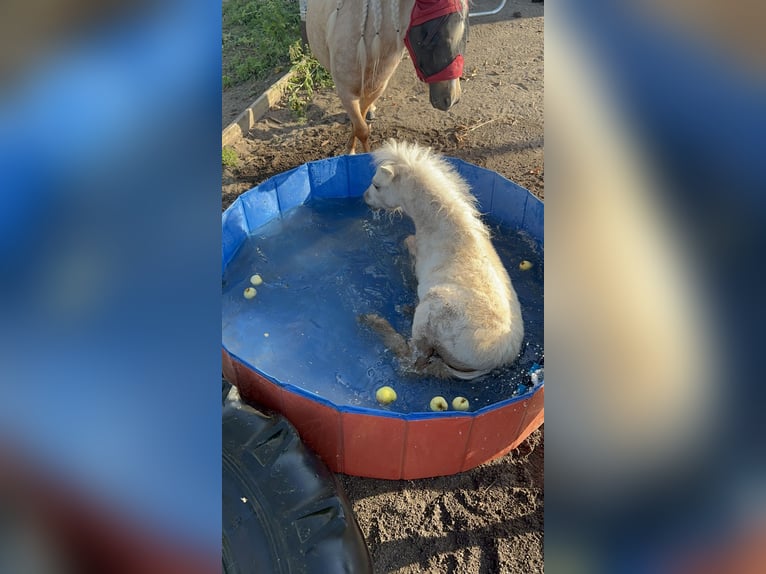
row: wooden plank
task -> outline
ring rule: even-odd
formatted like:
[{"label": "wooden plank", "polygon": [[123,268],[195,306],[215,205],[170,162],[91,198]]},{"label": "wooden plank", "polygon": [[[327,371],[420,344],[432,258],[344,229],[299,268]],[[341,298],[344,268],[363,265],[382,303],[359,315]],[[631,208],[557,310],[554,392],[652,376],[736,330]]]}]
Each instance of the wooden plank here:
[{"label": "wooden plank", "polygon": [[258,121],[266,114],[273,105],[280,101],[290,80],[295,73],[291,70],[279,79],[262,94],[231,123],[222,131],[222,146],[232,145],[240,138],[246,135],[255,124]]}]

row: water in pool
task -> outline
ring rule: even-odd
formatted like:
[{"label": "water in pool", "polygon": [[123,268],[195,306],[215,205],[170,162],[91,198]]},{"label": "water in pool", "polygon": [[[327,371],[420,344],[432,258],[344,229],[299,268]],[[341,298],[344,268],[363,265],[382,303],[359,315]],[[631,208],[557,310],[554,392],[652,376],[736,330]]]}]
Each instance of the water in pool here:
[{"label": "water in pool", "polygon": [[[472,381],[441,380],[404,375],[397,370],[397,363],[375,335],[357,322],[358,314],[376,312],[387,318],[398,331],[409,337],[417,284],[403,239],[415,230],[409,218],[374,214],[360,198],[312,200],[257,229],[240,248],[227,267],[223,279],[223,342],[230,352],[272,378],[332,401],[335,405],[364,407],[403,413],[430,412],[429,401],[438,394],[451,403],[454,396],[468,397],[471,411],[530,392],[529,368],[543,356],[543,250],[528,234],[500,227],[486,218],[493,231],[493,243],[507,269],[520,300],[525,326],[525,341],[518,361]],[[395,388],[397,401],[383,407],[375,400],[375,391],[384,384]],[[252,275],[259,274],[263,280],[252,300],[243,297]],[[532,261],[532,268],[523,272],[518,268],[522,260]]]}]

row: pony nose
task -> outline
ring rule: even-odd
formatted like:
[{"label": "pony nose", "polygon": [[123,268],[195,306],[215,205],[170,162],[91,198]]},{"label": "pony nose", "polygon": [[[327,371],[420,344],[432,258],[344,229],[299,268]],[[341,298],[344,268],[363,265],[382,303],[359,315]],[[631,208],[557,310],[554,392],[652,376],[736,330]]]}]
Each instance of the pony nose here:
[{"label": "pony nose", "polygon": [[433,107],[442,111],[446,111],[459,101],[461,94],[460,85],[454,80],[451,81],[435,83],[430,85],[429,95],[431,104]]},{"label": "pony nose", "polygon": [[457,100],[453,100],[452,96],[448,94],[444,95],[434,96],[431,97],[431,103],[434,108],[444,111],[448,110]]}]

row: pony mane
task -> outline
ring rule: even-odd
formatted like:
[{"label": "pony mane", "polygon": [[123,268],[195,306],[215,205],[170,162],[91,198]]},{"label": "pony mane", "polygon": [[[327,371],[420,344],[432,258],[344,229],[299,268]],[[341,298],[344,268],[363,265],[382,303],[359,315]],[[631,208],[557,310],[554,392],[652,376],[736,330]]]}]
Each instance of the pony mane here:
[{"label": "pony mane", "polygon": [[422,147],[417,144],[390,139],[382,146],[371,153],[376,168],[383,164],[391,165],[397,175],[411,179],[424,193],[438,211],[459,219],[465,227],[488,237],[490,232],[480,219],[480,213],[477,207],[478,200],[470,191],[470,186],[444,158],[427,147]]}]

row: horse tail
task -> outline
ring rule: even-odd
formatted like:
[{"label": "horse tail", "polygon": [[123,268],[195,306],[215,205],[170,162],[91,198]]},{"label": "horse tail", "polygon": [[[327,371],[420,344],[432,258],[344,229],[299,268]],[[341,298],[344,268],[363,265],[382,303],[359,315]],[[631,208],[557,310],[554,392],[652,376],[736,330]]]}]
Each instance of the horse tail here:
[{"label": "horse tail", "polygon": [[[327,46],[331,46],[331,40],[334,36],[337,17],[343,5],[343,0],[337,0],[336,7],[329,15],[327,25],[326,27],[325,42]],[[329,49],[330,57],[330,72],[332,72],[334,68],[333,63],[333,50]]]},{"label": "horse tail", "polygon": [[364,98],[365,88],[365,75],[367,64],[367,52],[365,36],[365,32],[368,14],[369,0],[364,0],[362,7],[362,13],[360,31],[360,39],[357,46],[357,56],[358,62],[361,67],[361,83],[360,98]]},{"label": "horse tail", "polygon": [[384,346],[390,350],[396,358],[403,362],[409,361],[411,353],[410,347],[406,339],[394,329],[386,319],[376,314],[365,314],[358,316],[359,322],[367,326],[377,333],[382,338]]},{"label": "horse tail", "polygon": [[373,18],[372,18],[374,33],[375,34],[372,41],[371,46],[372,73],[373,81],[377,75],[377,68],[379,63],[381,52],[381,42],[380,35],[382,20],[382,7],[381,0],[372,0],[372,4]]},{"label": "horse tail", "polygon": [[436,355],[428,357],[424,356],[413,364],[412,359],[412,351],[410,345],[403,335],[397,332],[386,319],[376,314],[362,314],[357,318],[360,323],[368,327],[380,336],[385,347],[390,350],[399,361],[402,368],[406,371],[442,379],[455,378],[470,380],[488,373],[491,369],[482,370],[464,371],[453,368]]},{"label": "horse tail", "polygon": [[402,40],[402,36],[400,26],[401,19],[400,12],[400,0],[390,0],[391,11],[392,25],[396,33],[397,48]]}]

